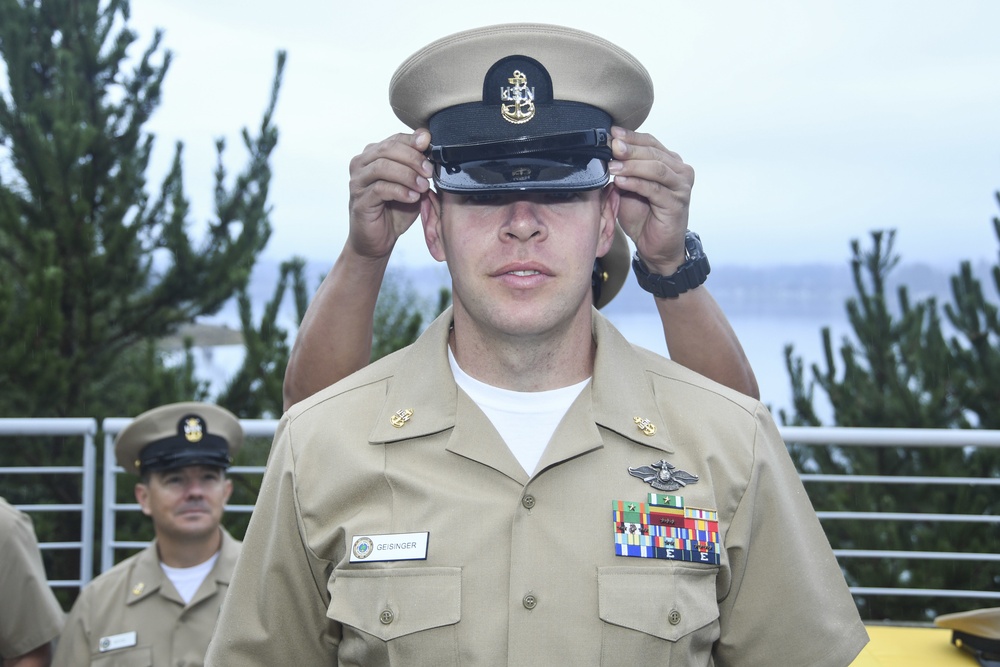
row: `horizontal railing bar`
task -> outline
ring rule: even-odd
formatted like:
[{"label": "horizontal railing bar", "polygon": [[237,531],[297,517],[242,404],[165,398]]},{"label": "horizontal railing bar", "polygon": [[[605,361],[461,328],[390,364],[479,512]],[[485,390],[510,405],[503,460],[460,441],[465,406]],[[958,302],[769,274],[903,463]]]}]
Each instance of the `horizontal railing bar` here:
[{"label": "horizontal railing bar", "polygon": [[878,428],[860,427],[778,427],[785,443],[830,445],[885,447],[1000,447],[1000,430],[954,429]]},{"label": "horizontal railing bar", "polygon": [[42,435],[65,436],[96,435],[97,431],[97,421],[92,418],[0,418],[0,437],[5,436],[29,435],[36,436]]},{"label": "horizontal railing bar", "polygon": [[81,582],[80,578],[75,580],[48,580],[48,586],[55,588],[77,588],[81,587]]},{"label": "horizontal railing bar", "polygon": [[1000,592],[941,589],[882,588],[850,587],[850,592],[855,595],[868,595],[911,596],[970,598],[1000,599]]},{"label": "horizontal railing bar", "polygon": [[110,546],[114,548],[144,548],[149,546],[150,542],[136,541],[111,541]]},{"label": "horizontal railing bar", "polygon": [[228,469],[229,474],[262,474],[266,471],[264,466],[233,466]]},{"label": "horizontal railing bar", "polygon": [[277,419],[242,419],[240,422],[247,437],[264,437],[273,438],[279,422]]},{"label": "horizontal railing bar", "polygon": [[946,560],[953,561],[966,560],[980,562],[1000,562],[1000,554],[992,553],[939,552],[921,551],[888,550],[833,549],[835,556],[847,558],[880,558],[926,560]]},{"label": "horizontal railing bar", "polygon": [[[834,444],[860,446],[965,447],[971,446],[990,447],[1000,447],[1000,433],[996,430],[962,429],[873,428],[867,427],[796,427],[787,426],[778,428],[785,442],[800,444]],[[247,437],[273,437],[279,420],[261,419],[239,420]],[[106,434],[115,435],[132,422],[131,418],[108,418],[103,420],[102,426]],[[0,420],[1,429],[4,420]]]},{"label": "horizontal railing bar", "polygon": [[69,474],[73,473],[78,474],[84,471],[83,466],[53,466],[49,467],[43,466],[25,466],[23,467],[0,467],[0,474]]},{"label": "horizontal railing bar", "polygon": [[959,522],[1000,523],[1000,516],[987,515],[917,513],[866,512],[834,511],[815,512],[820,519],[840,520],[845,519],[872,520],[903,521],[926,521]]},{"label": "horizontal railing bar", "polygon": [[[238,473],[245,474],[262,474],[266,471],[266,466],[232,466],[226,471],[230,474]],[[121,466],[115,465],[113,471],[120,474],[125,472]]]},{"label": "horizontal railing bar", "polygon": [[39,543],[39,550],[45,550],[77,549],[82,548],[83,543],[79,541],[74,542],[45,542]]},{"label": "horizontal railing bar", "polygon": [[26,512],[43,512],[66,511],[80,511],[84,508],[84,504],[33,504],[31,505],[17,504],[13,506],[19,510]]},{"label": "horizontal railing bar", "polygon": [[[225,505],[225,512],[246,513],[252,513],[254,506],[252,505]],[[137,504],[112,504],[112,510],[116,511],[138,511],[141,507]]]},{"label": "horizontal railing bar", "polygon": [[954,477],[889,476],[885,475],[850,475],[828,474],[801,474],[800,479],[804,482],[862,483],[899,484],[944,485],[1000,486],[1000,478]]}]

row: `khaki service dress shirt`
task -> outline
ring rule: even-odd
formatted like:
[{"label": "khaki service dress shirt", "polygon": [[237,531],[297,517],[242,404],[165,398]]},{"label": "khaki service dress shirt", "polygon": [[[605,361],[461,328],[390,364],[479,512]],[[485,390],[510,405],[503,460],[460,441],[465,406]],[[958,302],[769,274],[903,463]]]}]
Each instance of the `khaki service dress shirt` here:
[{"label": "khaki service dress shirt", "polygon": [[[846,583],[777,430],[763,405],[630,343],[595,310],[593,327],[597,348],[593,378],[561,421],[533,475],[527,476],[485,415],[455,384],[446,355],[451,312],[447,311],[414,343],[293,407],[281,420],[245,543],[207,660],[212,667],[260,665],[468,666],[473,665],[615,665],[844,667],[868,640]],[[648,502],[648,493],[670,493],[716,523],[688,561],[617,555],[616,539],[641,529],[640,522],[612,511]],[[688,481],[673,492],[658,491],[628,468],[643,468]],[[399,541],[426,545],[424,560],[396,560],[389,548]]]},{"label": "khaki service dress shirt", "polygon": [[63,627],[64,614],[48,583],[31,518],[0,498],[0,660],[22,656],[56,638]]},{"label": "khaki service dress shirt", "polygon": [[219,615],[219,609],[226,594],[241,545],[223,529],[223,540],[218,560],[189,603],[185,604],[160,566],[155,540],[144,550],[119,563],[83,588],[70,613],[53,662],[53,667],[199,667],[204,664],[205,654]]}]

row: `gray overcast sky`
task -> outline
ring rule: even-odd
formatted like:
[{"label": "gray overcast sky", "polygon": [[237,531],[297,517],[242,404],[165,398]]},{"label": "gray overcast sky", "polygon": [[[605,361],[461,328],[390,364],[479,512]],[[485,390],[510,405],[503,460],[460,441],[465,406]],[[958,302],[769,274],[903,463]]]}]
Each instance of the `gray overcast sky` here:
[{"label": "gray overcast sky", "polygon": [[[559,23],[597,33],[636,55],[651,72],[657,101],[642,130],[652,132],[696,169],[690,227],[701,233],[714,266],[846,261],[851,240],[879,227],[897,227],[897,248],[906,260],[953,266],[961,258],[996,260],[998,246],[990,220],[1000,212],[993,194],[1000,186],[1000,3],[989,0],[688,1],[614,3],[574,0],[500,4],[445,0],[421,4],[391,0],[344,2],[332,0],[133,0],[132,21],[143,48],[158,26],[175,56],[165,87],[163,104],[148,127],[157,134],[156,170],[163,172],[175,141],[184,140],[186,184],[199,221],[209,216],[215,137],[226,136],[231,172],[243,162],[238,129],[257,125],[266,102],[278,49],[287,49],[289,56],[276,119],[281,135],[273,160],[273,236],[265,255],[281,260],[296,255],[333,261],[346,237],[348,161],[367,144],[404,129],[387,105],[390,75],[405,58],[430,41],[461,29],[512,21]],[[416,224],[399,243],[394,261],[411,264],[431,262]]]}]

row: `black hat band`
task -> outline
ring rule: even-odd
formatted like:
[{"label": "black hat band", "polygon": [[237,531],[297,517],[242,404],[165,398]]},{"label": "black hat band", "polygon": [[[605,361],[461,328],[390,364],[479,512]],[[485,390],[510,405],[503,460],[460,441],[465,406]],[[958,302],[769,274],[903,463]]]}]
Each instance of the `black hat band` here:
[{"label": "black hat band", "polygon": [[543,153],[569,154],[611,160],[611,137],[609,132],[601,127],[588,130],[584,130],[508,140],[445,146],[432,144],[427,151],[428,157],[434,162],[452,164],[478,160],[500,159],[532,154]]},{"label": "black hat band", "polygon": [[173,435],[152,442],[141,450],[136,466],[142,472],[170,470],[193,465],[203,465],[222,468],[228,468],[231,462],[227,440],[220,436],[210,433],[204,419],[196,414],[188,414],[178,420],[177,432]]}]

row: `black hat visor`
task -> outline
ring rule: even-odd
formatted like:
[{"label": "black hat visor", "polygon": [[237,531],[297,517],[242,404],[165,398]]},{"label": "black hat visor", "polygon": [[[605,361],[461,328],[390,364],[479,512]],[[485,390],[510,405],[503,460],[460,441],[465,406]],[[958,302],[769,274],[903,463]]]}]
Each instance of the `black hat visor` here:
[{"label": "black hat visor", "polygon": [[435,183],[440,190],[456,193],[482,193],[516,191],[579,191],[597,189],[609,182],[607,161],[611,159],[610,134],[604,127],[591,129],[514,139],[446,146],[432,144],[428,150],[428,156],[435,166],[434,175]]}]

